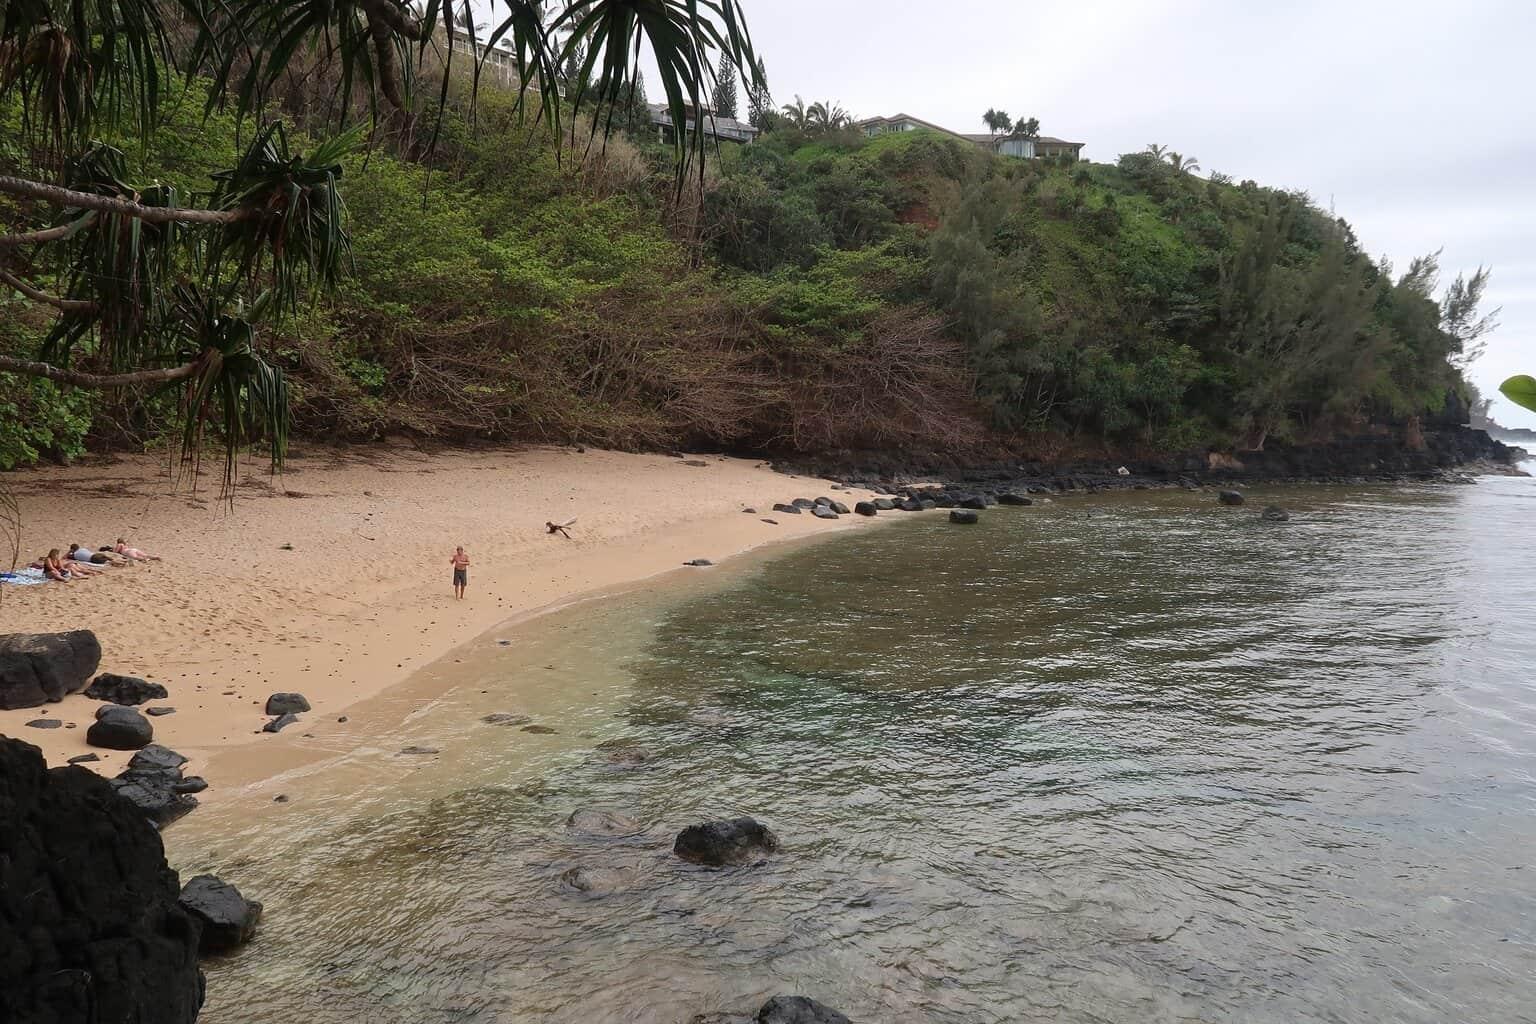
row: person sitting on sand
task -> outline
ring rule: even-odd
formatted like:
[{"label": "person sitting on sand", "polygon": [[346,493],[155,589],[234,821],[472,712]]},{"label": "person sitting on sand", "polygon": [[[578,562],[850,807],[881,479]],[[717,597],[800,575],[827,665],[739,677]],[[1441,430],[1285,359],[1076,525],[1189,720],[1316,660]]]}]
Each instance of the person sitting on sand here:
[{"label": "person sitting on sand", "polygon": [[72,569],[65,567],[61,558],[59,549],[53,548],[41,559],[41,566],[34,562],[34,566],[42,568],[46,578],[62,582],[69,582],[73,574]]},{"label": "person sitting on sand", "polygon": [[454,554],[450,560],[453,567],[453,583],[456,599],[463,599],[465,589],[467,585],[467,571],[470,561],[462,545],[457,547]]},{"label": "person sitting on sand", "polygon": [[123,537],[119,537],[113,550],[118,554],[135,561],[157,561],[161,560],[160,556],[156,556],[135,547],[128,545]]}]

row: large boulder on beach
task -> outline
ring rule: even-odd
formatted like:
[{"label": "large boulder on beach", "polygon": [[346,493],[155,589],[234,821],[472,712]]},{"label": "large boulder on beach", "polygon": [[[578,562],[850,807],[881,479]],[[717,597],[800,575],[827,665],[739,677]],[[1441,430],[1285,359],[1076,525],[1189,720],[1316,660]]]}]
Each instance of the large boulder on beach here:
[{"label": "large boulder on beach", "polygon": [[968,495],[959,499],[957,503],[960,509],[977,510],[984,510],[988,507],[985,497],[974,495]]},{"label": "large boulder on beach", "polygon": [[885,497],[877,497],[871,502],[878,511],[891,511],[897,509],[897,504],[893,499]]},{"label": "large boulder on beach", "polygon": [[188,758],[164,746],[151,743],[133,755],[124,771],[109,781],[118,794],[134,805],[155,828],[163,829],[198,806],[198,801],[189,794],[207,787],[201,779],[184,780],[182,769]]},{"label": "large boulder on beach", "polygon": [[261,903],[244,898],[236,887],[212,875],[195,876],[183,888],[178,901],[181,907],[202,924],[199,950],[204,955],[225,952],[243,945],[252,938],[263,911]]},{"label": "large boulder on beach", "polygon": [[778,849],[779,843],[773,832],[753,818],[746,816],[733,819],[712,821],[688,826],[677,835],[674,845],[674,853],[684,860],[708,866],[720,867],[752,862]]},{"label": "large boulder on beach", "polygon": [[755,1018],[756,1024],[851,1024],[850,1018],[808,997],[802,996],[775,996],[768,1000],[759,1010]]},{"label": "large boulder on beach", "polygon": [[117,750],[139,750],[153,741],[153,727],[149,720],[132,708],[109,703],[98,710],[97,719],[87,730],[86,741],[88,745]]},{"label": "large boulder on beach", "polygon": [[83,693],[86,697],[125,706],[137,706],[152,700],[166,699],[170,695],[163,685],[137,677],[102,672]]},{"label": "large boulder on beach", "polygon": [[271,716],[279,716],[287,714],[296,714],[310,711],[311,707],[308,701],[301,693],[273,693],[268,698],[265,706],[264,713]]},{"label": "large boulder on beach", "polygon": [[789,514],[803,514],[803,510],[798,506],[793,504],[779,503],[773,504],[773,511]]},{"label": "large boulder on beach", "polygon": [[97,670],[101,657],[101,648],[93,632],[86,629],[68,632],[49,634],[18,634],[0,635],[0,710],[35,707],[47,702],[58,702],[67,694],[79,691]]},{"label": "large boulder on beach", "polygon": [[179,879],[167,864],[160,838],[135,807],[119,798],[106,780],[79,766],[47,769],[39,750],[21,742],[0,738],[0,1020],[44,1024],[78,1024],[89,1021],[193,1024],[204,999],[204,985],[197,961],[200,925],[178,903]]},{"label": "large boulder on beach", "polygon": [[869,501],[860,501],[855,504],[853,511],[856,514],[863,516],[876,516],[879,510],[873,502]]},{"label": "large boulder on beach", "polygon": [[835,520],[840,518],[839,514],[828,505],[816,505],[812,510],[812,515],[821,519],[826,519]]}]

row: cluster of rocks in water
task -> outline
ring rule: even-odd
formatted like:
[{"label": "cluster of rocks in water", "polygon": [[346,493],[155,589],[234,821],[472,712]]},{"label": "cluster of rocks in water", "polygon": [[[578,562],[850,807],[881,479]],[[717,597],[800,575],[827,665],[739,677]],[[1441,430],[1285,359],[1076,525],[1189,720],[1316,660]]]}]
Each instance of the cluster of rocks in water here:
[{"label": "cluster of rocks in water", "polygon": [[[138,805],[123,798],[123,786],[74,765],[49,770],[37,748],[14,739],[0,738],[0,1020],[49,1024],[76,1024],[83,1021],[153,1021],[159,1024],[192,1024],[202,1006],[205,988],[198,955],[226,950],[251,938],[262,908],[214,876],[200,876],[181,889],[176,873],[167,865],[159,834]],[[179,775],[183,758],[163,748],[148,747],[136,754],[134,771],[145,777]]]},{"label": "cluster of rocks in water", "polygon": [[850,1018],[808,997],[796,995],[792,996],[779,995],[771,998],[755,1013],[712,1013],[693,1016],[687,1024],[851,1024]]}]

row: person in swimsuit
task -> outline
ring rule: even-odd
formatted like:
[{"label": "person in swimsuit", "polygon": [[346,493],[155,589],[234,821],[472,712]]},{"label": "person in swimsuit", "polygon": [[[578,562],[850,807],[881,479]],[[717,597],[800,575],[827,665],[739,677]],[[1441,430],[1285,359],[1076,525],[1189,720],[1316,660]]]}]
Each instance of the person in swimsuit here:
[{"label": "person in swimsuit", "polygon": [[41,562],[46,578],[63,582],[68,582],[72,575],[69,569],[65,568],[60,557],[60,550],[56,548],[50,550]]},{"label": "person in swimsuit", "polygon": [[458,546],[450,560],[453,567],[453,583],[456,599],[463,599],[465,589],[467,585],[467,570],[470,561],[462,546]]},{"label": "person in swimsuit", "polygon": [[161,560],[159,556],[155,556],[135,547],[128,545],[123,537],[119,537],[114,549],[115,553],[131,560],[138,561],[150,560],[155,561]]}]

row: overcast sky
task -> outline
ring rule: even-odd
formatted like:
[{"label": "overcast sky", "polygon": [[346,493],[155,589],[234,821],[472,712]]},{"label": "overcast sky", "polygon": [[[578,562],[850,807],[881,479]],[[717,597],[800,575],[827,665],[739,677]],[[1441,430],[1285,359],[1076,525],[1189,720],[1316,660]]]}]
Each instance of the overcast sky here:
[{"label": "overcast sky", "polygon": [[[1416,255],[1443,248],[1444,280],[1488,264],[1493,270],[1487,305],[1502,306],[1501,325],[1471,376],[1490,395],[1508,374],[1536,371],[1536,0],[1271,0],[947,0],[742,0],[757,48],[765,60],[776,101],[834,99],[859,117],[905,112],[959,131],[984,131],[979,114],[989,106],[1040,119],[1042,133],[1084,142],[1086,158],[1105,162],[1156,141],[1198,159],[1204,168],[1278,187],[1303,189],[1352,223],[1366,250],[1389,257],[1399,271]],[[1498,398],[1494,415],[1505,424],[1536,427],[1536,417]]]}]

